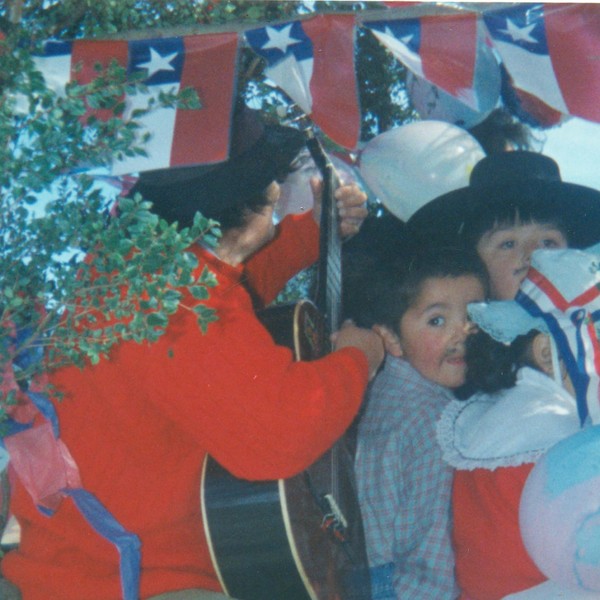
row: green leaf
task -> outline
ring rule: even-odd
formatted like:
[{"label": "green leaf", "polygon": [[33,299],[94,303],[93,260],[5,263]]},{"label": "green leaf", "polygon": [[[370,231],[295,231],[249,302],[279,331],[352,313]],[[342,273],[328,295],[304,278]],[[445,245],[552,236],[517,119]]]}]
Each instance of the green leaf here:
[{"label": "green leaf", "polygon": [[204,300],[208,299],[209,295],[208,289],[204,286],[194,286],[189,288],[189,290],[193,297],[199,300]]},{"label": "green leaf", "polygon": [[164,313],[160,312],[154,312],[147,315],[146,321],[149,326],[154,327],[166,327],[168,323],[168,317]]}]

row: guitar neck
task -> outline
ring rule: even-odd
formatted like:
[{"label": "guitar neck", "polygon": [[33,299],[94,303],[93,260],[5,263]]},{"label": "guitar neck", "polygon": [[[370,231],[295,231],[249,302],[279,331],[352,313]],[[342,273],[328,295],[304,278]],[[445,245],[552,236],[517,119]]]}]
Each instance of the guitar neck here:
[{"label": "guitar neck", "polygon": [[320,171],[323,181],[323,190],[320,227],[320,256],[319,260],[315,303],[325,318],[327,327],[330,332],[338,329],[341,324],[341,289],[342,283],[341,242],[337,220],[337,211],[334,193],[339,185],[339,179],[331,161],[323,149],[318,139],[310,132],[307,142],[307,146],[313,159]]}]

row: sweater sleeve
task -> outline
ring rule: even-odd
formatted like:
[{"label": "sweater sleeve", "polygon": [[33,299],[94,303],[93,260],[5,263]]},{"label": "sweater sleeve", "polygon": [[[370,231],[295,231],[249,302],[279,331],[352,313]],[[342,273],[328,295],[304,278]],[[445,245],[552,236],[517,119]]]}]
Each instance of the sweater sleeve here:
[{"label": "sweater sleeve", "polygon": [[[119,386],[132,382],[131,396],[145,406],[154,405],[234,475],[249,479],[277,479],[291,476],[309,466],[342,435],[358,411],[368,379],[367,358],[357,348],[346,348],[314,361],[296,362],[288,348],[276,345],[268,332],[255,317],[247,294],[239,284],[222,284],[212,291],[212,300],[217,306],[218,321],[210,324],[206,335],[200,331],[191,312],[182,310],[173,318],[166,335],[154,344],[121,344],[112,360],[122,365],[120,372],[124,379]],[[106,373],[103,382],[116,375]]]},{"label": "sweater sleeve", "polygon": [[300,215],[287,215],[279,225],[277,234],[274,240],[247,261],[245,271],[249,288],[260,305],[265,306],[271,302],[295,274],[314,263],[318,259],[319,243],[319,229],[313,217],[313,212],[309,211]]},{"label": "sweater sleeve", "polygon": [[[367,360],[358,349],[347,348],[313,362],[293,362],[289,349],[276,346],[262,333],[251,338],[219,328],[219,334],[213,338],[215,342],[206,354],[194,353],[179,346],[163,370],[149,371],[145,380],[151,390],[169,387],[169,394],[157,398],[160,407],[183,429],[196,438],[209,454],[236,476],[251,479],[274,479],[292,476],[310,465],[344,433],[358,410],[367,381]],[[159,351],[157,345],[148,351],[153,354]]]}]

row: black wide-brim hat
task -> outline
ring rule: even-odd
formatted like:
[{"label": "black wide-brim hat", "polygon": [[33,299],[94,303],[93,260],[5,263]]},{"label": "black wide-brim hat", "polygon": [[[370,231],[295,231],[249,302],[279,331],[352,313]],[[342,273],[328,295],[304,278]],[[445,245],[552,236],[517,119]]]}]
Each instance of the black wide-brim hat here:
[{"label": "black wide-brim hat", "polygon": [[528,151],[510,151],[487,156],[476,164],[471,174],[469,185],[439,196],[416,211],[407,222],[407,229],[416,239],[447,246],[455,245],[461,241],[477,242],[474,232],[481,233],[481,222],[486,221],[492,226],[494,219],[498,222],[510,221],[517,213],[524,222],[530,220],[555,224],[565,231],[570,247],[585,248],[600,241],[600,191],[584,186],[562,181],[559,168],[555,161],[545,155]]},{"label": "black wide-brim hat", "polygon": [[295,128],[263,122],[258,112],[245,108],[234,117],[230,158],[224,162],[214,165],[204,165],[161,169],[143,172],[129,194],[139,193],[153,204],[152,211],[170,223],[177,222],[180,228],[191,226],[195,215],[198,211],[205,217],[219,221],[229,208],[238,205],[244,205],[245,200],[262,193],[274,181],[286,174],[306,142],[304,134]]}]

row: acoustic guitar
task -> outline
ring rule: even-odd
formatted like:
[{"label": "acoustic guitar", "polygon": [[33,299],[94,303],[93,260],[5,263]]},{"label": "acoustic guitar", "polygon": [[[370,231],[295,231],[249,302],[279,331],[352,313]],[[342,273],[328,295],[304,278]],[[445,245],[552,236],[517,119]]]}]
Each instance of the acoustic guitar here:
[{"label": "acoustic guitar", "polygon": [[[295,477],[276,481],[254,482],[235,478],[210,457],[205,460],[201,483],[202,515],[214,567],[226,594],[239,600],[366,600],[371,597],[361,517],[354,484],[352,440],[344,436],[317,462]],[[328,332],[338,328],[341,314],[341,251],[333,193],[337,185],[337,177],[317,138],[309,131],[307,145],[323,177],[323,201],[321,223],[321,252],[318,266],[316,304],[308,300],[267,309],[258,315],[277,343],[293,348],[296,360],[311,360],[322,356],[328,352]]]}]

